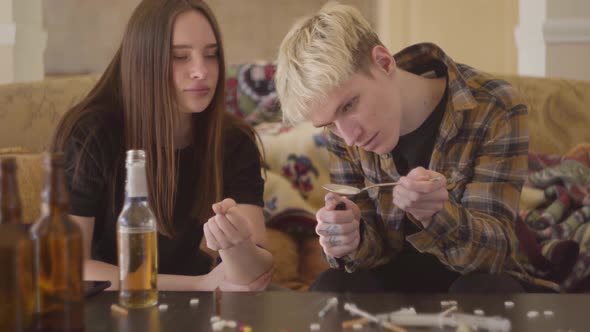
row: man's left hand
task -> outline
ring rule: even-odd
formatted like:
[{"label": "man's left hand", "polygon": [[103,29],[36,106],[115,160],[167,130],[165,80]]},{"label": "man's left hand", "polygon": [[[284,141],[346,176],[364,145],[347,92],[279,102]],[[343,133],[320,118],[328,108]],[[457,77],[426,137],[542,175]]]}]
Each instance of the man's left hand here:
[{"label": "man's left hand", "polygon": [[407,176],[402,176],[399,180],[400,184],[394,187],[393,192],[393,203],[397,206],[411,215],[422,223],[424,227],[428,226],[434,214],[443,209],[443,205],[448,199],[448,192],[446,188],[447,180],[442,174],[429,170],[427,170],[422,167],[417,167],[409,172]]}]

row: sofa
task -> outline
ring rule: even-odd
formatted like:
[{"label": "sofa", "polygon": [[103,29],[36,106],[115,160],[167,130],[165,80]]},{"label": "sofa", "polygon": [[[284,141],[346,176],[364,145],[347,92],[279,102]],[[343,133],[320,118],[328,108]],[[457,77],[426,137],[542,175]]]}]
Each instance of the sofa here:
[{"label": "sofa", "polygon": [[[265,213],[270,243],[269,249],[275,257],[274,283],[296,290],[305,291],[320,272],[328,268],[321,256],[321,251],[314,231],[316,210],[322,206],[324,193],[320,185],[329,181],[328,162],[324,133],[306,122],[292,127],[283,125],[272,79],[274,66],[268,63],[249,63],[227,67],[227,110],[244,118],[256,128],[265,157]],[[0,85],[0,154],[17,156],[21,197],[23,201],[25,222],[31,222],[38,216],[42,177],[40,154],[47,146],[57,123],[64,112],[87,93],[97,79],[97,75],[76,76],[49,78],[39,82]],[[523,95],[529,107],[530,152],[536,159],[552,155],[553,167],[565,159],[590,160],[585,142],[590,142],[590,82],[540,78],[507,76],[502,77],[514,85]],[[576,265],[579,252],[590,254],[589,242],[583,237],[542,238],[537,236],[540,230],[526,224],[530,214],[547,206],[546,189],[528,182],[521,199],[522,217],[520,221],[522,242],[519,254],[525,267],[539,277],[553,278],[558,282],[563,282],[569,273],[577,268],[578,279],[586,280],[590,267],[582,271]],[[576,245],[555,247],[563,242]],[[579,290],[578,283],[567,290]],[[556,269],[562,274],[556,276]]]}]

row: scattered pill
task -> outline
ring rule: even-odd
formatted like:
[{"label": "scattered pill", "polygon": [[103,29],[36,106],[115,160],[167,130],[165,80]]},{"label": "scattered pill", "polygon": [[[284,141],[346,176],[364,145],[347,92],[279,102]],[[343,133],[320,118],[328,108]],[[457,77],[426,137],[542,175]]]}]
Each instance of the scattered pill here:
[{"label": "scattered pill", "polygon": [[112,313],[116,314],[120,316],[127,316],[128,314],[128,310],[116,304],[112,304],[110,308]]},{"label": "scattered pill", "polygon": [[159,310],[162,311],[167,311],[168,309],[168,305],[166,304],[160,304],[158,307]]},{"label": "scattered pill", "polygon": [[527,316],[529,319],[533,319],[538,317],[539,316],[539,312],[534,310],[532,311],[527,312]]},{"label": "scattered pill", "polygon": [[190,306],[197,306],[199,303],[199,299],[193,298],[194,299],[190,299]]},{"label": "scattered pill", "polygon": [[252,328],[251,327],[246,325],[242,325],[241,327],[240,325],[240,330],[238,331],[243,332],[252,332]]},{"label": "scattered pill", "polygon": [[474,312],[475,315],[483,316],[484,315],[484,311],[481,309],[475,309]]},{"label": "scattered pill", "polygon": [[224,329],[225,325],[225,321],[221,320],[217,320],[219,321],[212,322],[212,327],[213,331],[220,331]]},{"label": "scattered pill", "polygon": [[512,301],[505,301],[504,304],[505,308],[510,309],[514,307],[515,305],[516,304]]}]

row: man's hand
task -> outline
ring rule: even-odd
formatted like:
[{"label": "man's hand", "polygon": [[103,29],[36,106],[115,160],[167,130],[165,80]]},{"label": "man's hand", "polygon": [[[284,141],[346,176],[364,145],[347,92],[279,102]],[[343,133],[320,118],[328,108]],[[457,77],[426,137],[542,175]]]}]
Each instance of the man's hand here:
[{"label": "man's hand", "polygon": [[433,215],[442,209],[445,202],[448,201],[448,192],[446,188],[447,180],[442,174],[420,167],[411,170],[407,176],[404,176],[399,179],[400,185],[394,187],[393,192],[393,203],[401,209],[409,213],[423,224],[426,228],[431,220]]},{"label": "man's hand", "polygon": [[[327,255],[338,258],[345,256],[354,252],[358,247],[360,240],[360,233],[359,229],[360,221],[360,211],[357,205],[349,200],[332,193],[328,193],[325,197],[325,206],[318,211],[316,215],[317,222],[316,232],[319,236],[320,244]],[[346,210],[336,210],[336,205],[341,202],[346,205]]]},{"label": "man's hand", "polygon": [[203,226],[207,247],[213,250],[229,249],[238,245],[249,239],[252,235],[246,219],[241,215],[236,203],[233,199],[226,199],[221,202],[213,204],[212,208],[216,215],[211,217]]}]

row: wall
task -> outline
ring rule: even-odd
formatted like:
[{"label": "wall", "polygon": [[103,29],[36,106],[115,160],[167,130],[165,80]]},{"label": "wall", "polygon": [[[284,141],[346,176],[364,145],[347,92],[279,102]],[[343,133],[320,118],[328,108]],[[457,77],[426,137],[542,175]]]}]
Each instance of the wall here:
[{"label": "wall", "polygon": [[12,82],[14,81],[14,66],[13,55],[15,34],[14,29],[12,13],[12,0],[0,0],[0,84]]},{"label": "wall", "polygon": [[[127,21],[139,0],[103,0],[99,1],[89,0],[44,0],[44,15],[45,25],[48,32],[48,43],[45,55],[45,71],[50,74],[71,74],[101,72],[107,65],[119,44]],[[236,63],[257,60],[274,60],[279,43],[289,27],[297,17],[318,10],[327,0],[209,0],[208,2],[216,14],[221,27],[227,52],[227,63]],[[355,4],[370,20],[374,22],[374,0],[350,0],[341,2]]]},{"label": "wall", "polygon": [[44,73],[43,54],[45,47],[46,36],[43,28],[41,0],[0,0],[0,83],[7,83],[40,80],[44,78]]},{"label": "wall", "polygon": [[547,0],[547,18],[544,27],[544,33],[546,44],[546,70],[547,76],[565,78],[584,80],[590,80],[590,36],[590,2],[587,0]]},{"label": "wall", "polygon": [[432,0],[379,0],[378,5],[379,19],[377,24],[380,35],[386,44],[395,52],[409,45],[420,42],[433,42],[439,45],[456,61],[462,62],[489,72],[507,74],[515,74],[517,67],[517,51],[513,33],[518,21],[518,1],[510,0],[448,0],[444,1]]}]

